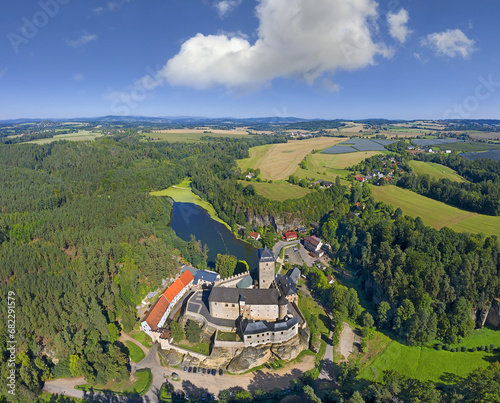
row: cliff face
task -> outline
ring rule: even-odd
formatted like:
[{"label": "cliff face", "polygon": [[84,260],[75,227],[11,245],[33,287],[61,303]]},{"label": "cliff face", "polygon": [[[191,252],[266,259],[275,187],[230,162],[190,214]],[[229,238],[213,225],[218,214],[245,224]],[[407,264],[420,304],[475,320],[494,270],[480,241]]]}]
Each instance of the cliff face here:
[{"label": "cliff face", "polygon": [[309,342],[309,331],[301,329],[298,335],[284,343],[270,344],[252,347],[240,348],[231,348],[213,347],[210,357],[200,362],[199,360],[188,355],[183,355],[171,350],[161,352],[167,364],[171,366],[180,365],[185,366],[200,365],[204,367],[213,368],[227,368],[228,371],[236,374],[245,372],[251,368],[265,364],[273,357],[287,361],[291,360],[297,357],[299,353],[308,348]]},{"label": "cliff face", "polygon": [[498,327],[500,327],[500,300],[496,299],[492,303],[486,318],[486,322],[493,326]]},{"label": "cliff face", "polygon": [[295,215],[288,213],[284,213],[284,216],[274,216],[270,215],[264,216],[259,215],[250,210],[247,213],[247,221],[254,225],[260,226],[264,226],[271,225],[276,229],[280,231],[306,225],[303,221]]}]

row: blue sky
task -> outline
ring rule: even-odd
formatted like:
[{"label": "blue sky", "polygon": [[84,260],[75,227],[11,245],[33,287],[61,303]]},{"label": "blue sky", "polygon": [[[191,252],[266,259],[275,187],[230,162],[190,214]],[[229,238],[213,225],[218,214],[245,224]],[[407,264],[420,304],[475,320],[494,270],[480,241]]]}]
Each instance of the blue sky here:
[{"label": "blue sky", "polygon": [[0,17],[0,119],[28,117],[51,118],[116,115],[239,117],[286,116],[334,119],[357,119],[377,117],[395,119],[487,118],[500,119],[500,26],[497,21],[500,10],[499,0],[464,1],[396,0],[385,1],[361,0],[50,0],[24,1],[2,3]]}]

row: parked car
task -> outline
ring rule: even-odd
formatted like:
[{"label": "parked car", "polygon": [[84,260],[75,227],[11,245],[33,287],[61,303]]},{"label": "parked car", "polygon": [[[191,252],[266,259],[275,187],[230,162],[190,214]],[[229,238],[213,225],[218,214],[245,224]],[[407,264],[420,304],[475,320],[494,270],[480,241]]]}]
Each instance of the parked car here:
[{"label": "parked car", "polygon": [[212,399],[215,401],[219,400],[218,399],[216,395],[214,394],[212,394]]},{"label": "parked car", "polygon": [[191,373],[192,371],[192,367],[189,367],[188,369],[188,373]]},{"label": "parked car", "polygon": [[219,375],[222,376],[223,374],[223,369],[219,369]]},{"label": "parked car", "polygon": [[212,375],[215,376],[216,376],[216,372],[217,374],[216,369],[212,369]]},{"label": "parked car", "polygon": [[184,368],[184,371],[187,371],[188,369],[188,368],[186,365]]},{"label": "parked car", "polygon": [[202,394],[201,398],[203,402],[205,399],[205,393],[202,393]]},{"label": "parked car", "polygon": [[200,367],[198,367],[198,373],[201,373],[202,372],[202,368]]},{"label": "parked car", "polygon": [[203,368],[202,370],[203,374],[206,374],[206,368]]},{"label": "parked car", "polygon": [[197,371],[197,367],[193,367],[193,373],[196,373]]}]

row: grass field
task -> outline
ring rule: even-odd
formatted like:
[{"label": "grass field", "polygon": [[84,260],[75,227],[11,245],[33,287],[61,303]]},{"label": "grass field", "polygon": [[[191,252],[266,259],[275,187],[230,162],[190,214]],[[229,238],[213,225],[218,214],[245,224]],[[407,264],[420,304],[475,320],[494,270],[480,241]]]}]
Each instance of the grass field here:
[{"label": "grass field", "polygon": [[131,360],[132,361],[136,363],[140,362],[141,360],[145,358],[145,354],[144,354],[143,350],[134,343],[130,341],[125,341],[126,345],[129,351],[129,356]]},{"label": "grass field", "polygon": [[417,194],[411,191],[394,186],[371,186],[373,197],[377,200],[383,201],[395,207],[400,207],[405,215],[415,217],[420,216],[425,224],[433,227],[437,229],[447,226],[459,232],[483,233],[486,235],[495,235],[500,236],[500,217],[488,216],[465,211]]},{"label": "grass field", "polygon": [[104,385],[97,385],[93,387],[89,384],[78,385],[74,388],[85,391],[92,390],[98,392],[104,392],[109,391],[121,395],[144,395],[150,388],[152,381],[151,369],[145,369],[137,370],[133,375],[135,381],[128,380],[120,382],[111,381]]},{"label": "grass field", "polygon": [[130,336],[142,344],[147,348],[151,348],[153,344],[151,338],[141,331],[140,331],[136,333],[130,333]]},{"label": "grass field", "polygon": [[418,174],[426,174],[435,179],[448,179],[452,181],[462,182],[466,181],[462,177],[458,175],[455,171],[447,167],[440,164],[429,162],[417,161],[412,161],[408,162],[413,171]]},{"label": "grass field", "polygon": [[185,340],[181,342],[183,343],[182,344],[178,344],[179,346],[188,350],[207,355],[209,354],[209,343],[198,343],[194,344],[190,343],[186,340]]},{"label": "grass field", "polygon": [[[374,374],[371,368],[374,368],[379,375],[378,380],[381,381],[383,370],[394,370],[409,377],[425,381],[430,381],[440,383],[452,383],[455,376],[465,377],[476,368],[488,366],[492,357],[496,356],[498,352],[450,352],[429,347],[407,346],[393,340],[377,332],[383,339],[387,339],[388,344],[381,343],[382,347],[386,346],[385,350],[365,363],[359,377],[365,379],[374,380]],[[473,347],[494,343],[497,347],[500,343],[500,330],[485,329],[477,330],[462,342],[451,347],[460,346]]]},{"label": "grass field", "polygon": [[[201,141],[201,138],[207,136],[218,138],[230,137],[233,138],[240,138],[244,136],[248,136],[247,130],[235,130],[231,131],[219,130],[211,130],[209,129],[205,130],[187,129],[189,130],[181,129],[176,130],[166,130],[142,134],[149,139],[158,139],[163,141],[176,142],[197,142]],[[206,130],[209,133],[205,133]]]},{"label": "grass field", "polygon": [[340,143],[346,140],[345,138],[321,137],[304,140],[294,140],[287,143],[283,143],[256,147],[251,149],[249,158],[238,161],[238,164],[243,171],[249,168],[260,169],[264,179],[281,180],[286,179],[297,170],[299,164],[313,149],[320,150],[327,148]]},{"label": "grass field", "polygon": [[207,211],[212,219],[225,225],[229,229],[231,229],[228,224],[227,224],[219,218],[215,210],[212,205],[208,202],[202,199],[191,191],[190,184],[190,180],[185,180],[177,185],[173,186],[161,191],[151,192],[150,191],[150,195],[154,196],[161,197],[167,196],[172,198],[175,202],[188,203],[192,203],[197,205],[201,207]]},{"label": "grass field", "polygon": [[357,152],[342,154],[325,154],[317,153],[308,155],[306,160],[308,169],[317,171],[323,169],[333,169],[342,170],[353,165],[358,164],[365,159],[380,154],[386,153],[382,151],[361,151]]},{"label": "grass field", "polygon": [[453,150],[459,152],[479,152],[483,151],[496,150],[500,149],[500,143],[489,143],[467,142],[461,143],[454,143],[442,145],[438,148],[445,150],[446,149]]},{"label": "grass field", "polygon": [[103,136],[101,133],[95,133],[85,130],[81,130],[76,133],[72,133],[66,134],[56,135],[52,138],[41,139],[33,140],[29,142],[21,144],[35,143],[36,144],[43,144],[50,143],[56,141],[62,140],[75,141],[93,141],[97,138]]},{"label": "grass field", "polygon": [[271,183],[257,182],[253,182],[239,181],[242,185],[246,186],[250,184],[253,185],[258,194],[269,199],[279,201],[283,201],[289,199],[294,199],[301,198],[311,192],[311,190],[307,188],[303,188],[297,185],[293,185],[293,186],[286,182],[275,182]]}]

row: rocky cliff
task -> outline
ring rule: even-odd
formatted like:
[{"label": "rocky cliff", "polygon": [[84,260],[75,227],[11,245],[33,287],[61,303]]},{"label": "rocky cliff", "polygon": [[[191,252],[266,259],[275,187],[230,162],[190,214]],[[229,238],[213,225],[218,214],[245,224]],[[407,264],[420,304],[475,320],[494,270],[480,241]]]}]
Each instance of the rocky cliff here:
[{"label": "rocky cliff", "polygon": [[495,299],[492,303],[486,318],[486,322],[493,326],[498,327],[500,327],[500,301],[499,299]]},{"label": "rocky cliff", "polygon": [[231,348],[213,347],[210,356],[201,362],[197,359],[188,355],[183,355],[172,350],[161,352],[168,366],[185,365],[191,366],[193,365],[211,368],[225,368],[232,373],[242,373],[254,367],[262,365],[269,361],[273,357],[287,361],[294,359],[304,350],[309,347],[309,331],[300,329],[299,334],[285,343],[270,344],[252,347],[240,348]]}]

